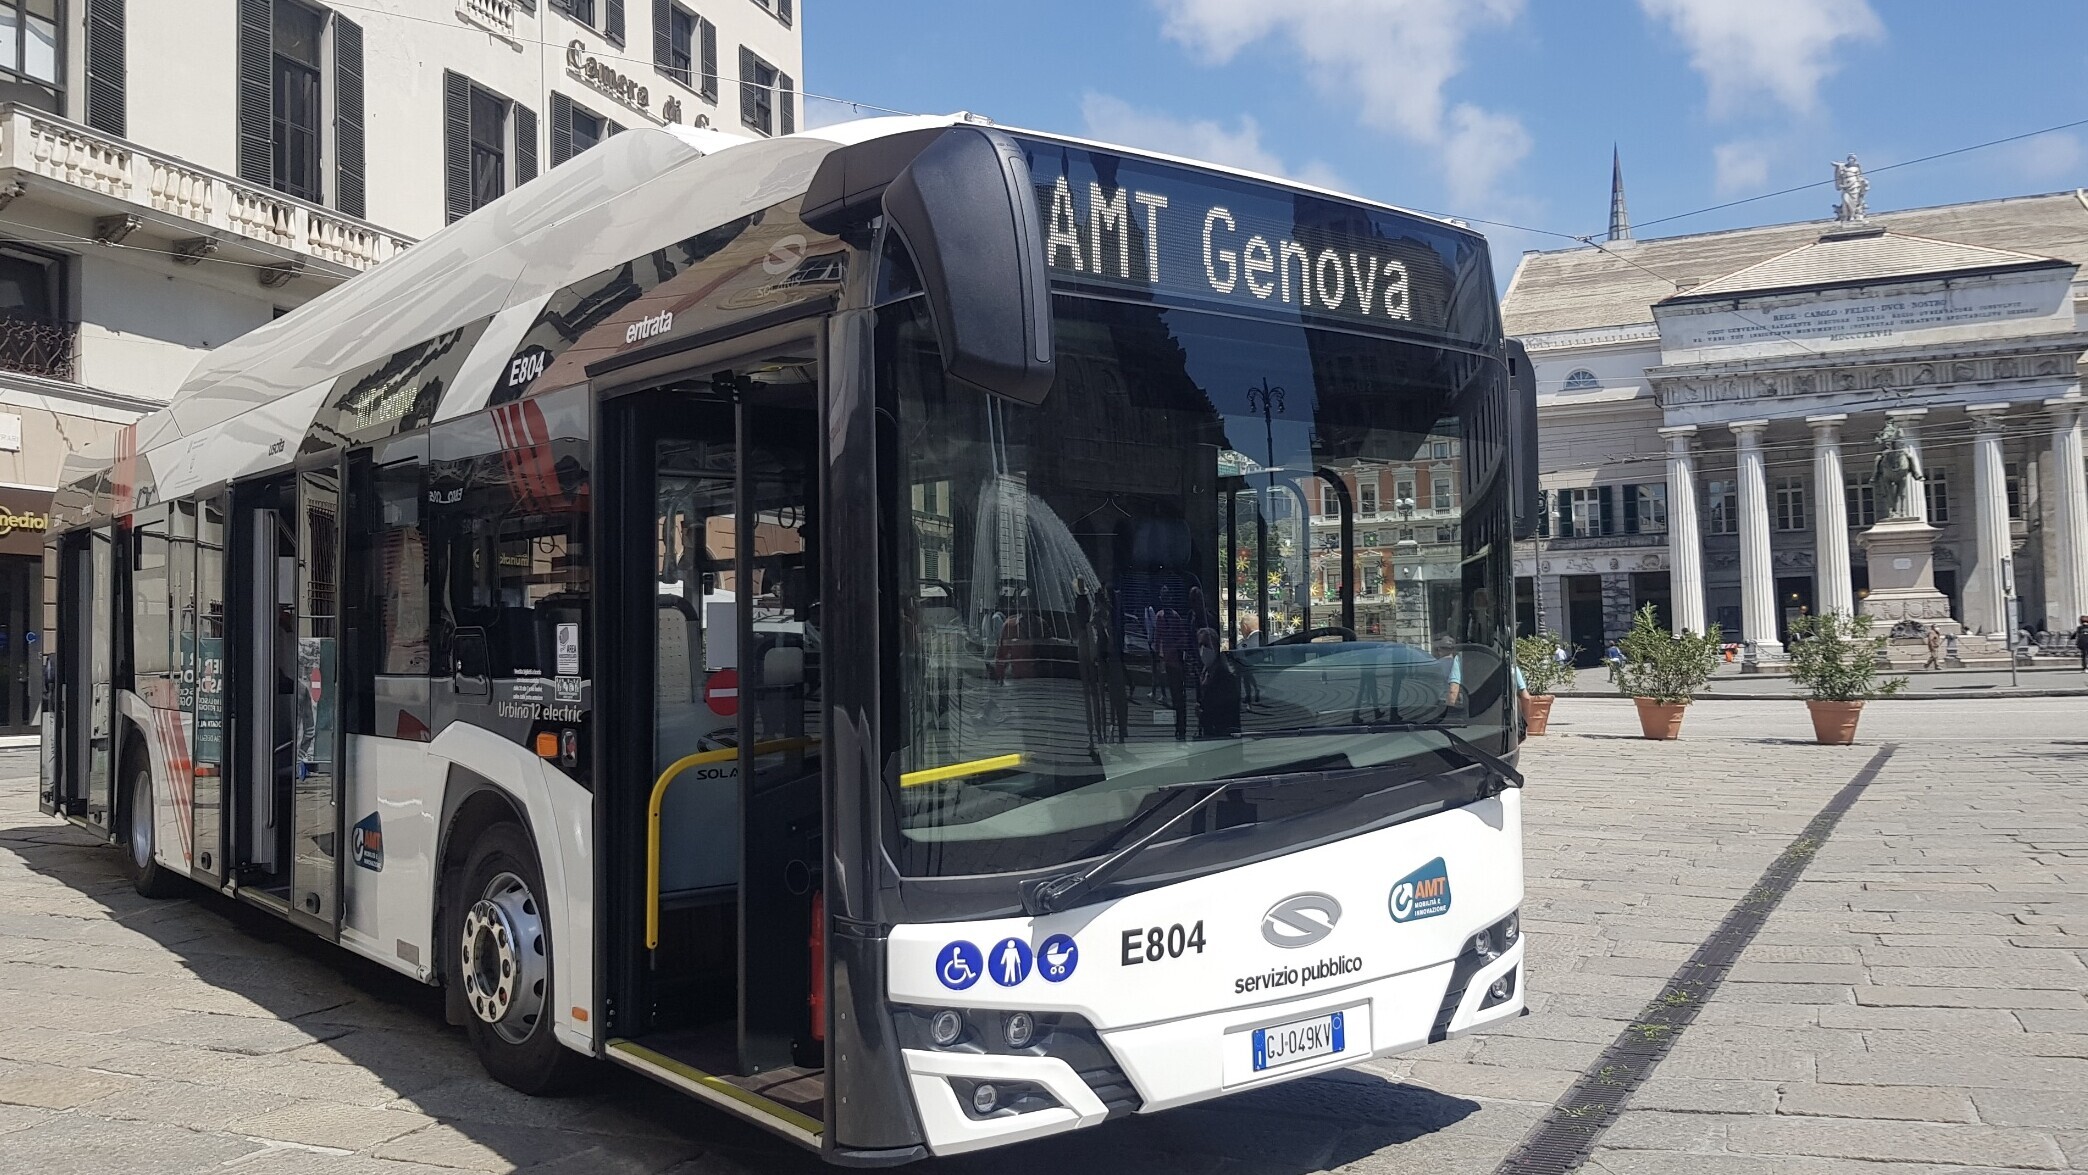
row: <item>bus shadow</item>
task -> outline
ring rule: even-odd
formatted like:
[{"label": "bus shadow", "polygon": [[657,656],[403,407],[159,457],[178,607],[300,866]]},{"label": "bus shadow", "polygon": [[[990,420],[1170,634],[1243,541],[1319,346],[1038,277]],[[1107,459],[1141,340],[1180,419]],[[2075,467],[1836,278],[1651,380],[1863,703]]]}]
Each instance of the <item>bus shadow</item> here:
[{"label": "bus shadow", "polygon": [[[441,993],[279,921],[270,914],[198,887],[184,899],[151,902],[129,889],[114,851],[38,814],[0,810],[0,853],[89,900],[21,901],[0,884],[0,952],[46,959],[63,996],[154,1013],[133,1029],[84,1029],[97,1043],[56,1064],[214,1088],[235,1107],[222,1126],[227,1135],[342,1148],[377,1157],[453,1166],[656,1172],[704,1158],[690,1170],[805,1172],[831,1170],[805,1151],[664,1087],[603,1062],[589,1071],[576,1097],[532,1099],[499,1085],[482,1072],[461,1031],[444,1024]],[[1350,1070],[1308,1078],[1207,1103],[969,1156],[929,1162],[922,1171],[1062,1174],[1069,1169],[1197,1172],[1219,1169],[1293,1175],[1331,1169],[1447,1128],[1480,1110],[1478,1103]],[[271,1133],[269,1116],[288,1099],[398,1111],[428,1120],[374,1144],[354,1133]],[[16,937],[7,920],[61,903],[84,931],[69,945]],[[149,941],[106,933],[103,917]],[[241,1119],[235,1106],[251,1096],[256,1119]],[[74,1113],[95,1116],[92,1100]]]},{"label": "bus shadow", "polygon": [[[0,999],[36,1000],[33,988],[82,1011],[62,1057],[44,1062],[139,1080],[139,1087],[185,1082],[200,1101],[228,1107],[216,1124],[226,1136],[338,1148],[377,1157],[452,1167],[654,1172],[705,1159],[724,1171],[811,1172],[829,1169],[804,1150],[604,1061],[588,1069],[574,1096],[537,1098],[517,1093],[485,1076],[461,1030],[445,1024],[440,992],[279,921],[268,913],[199,886],[179,900],[153,901],[137,896],[122,875],[116,850],[92,843],[85,833],[16,806],[25,784],[9,779],[0,813],[0,867],[13,861],[77,894],[39,900],[8,891],[34,883],[0,879],[0,956],[33,958],[40,968],[15,968]],[[81,933],[68,944],[37,927],[38,938],[16,937],[15,920],[77,924]],[[364,1132],[381,1110],[400,1112],[390,1125],[406,1130],[376,1142]],[[85,1023],[101,1005],[122,1011],[120,1030]],[[128,1129],[140,1115],[127,1109],[113,1115],[110,1130]],[[342,1123],[337,1137],[313,1124],[328,1118]],[[72,1113],[95,1118],[96,1103],[87,1100]],[[254,1116],[243,1117],[237,1107],[249,1098]]]}]

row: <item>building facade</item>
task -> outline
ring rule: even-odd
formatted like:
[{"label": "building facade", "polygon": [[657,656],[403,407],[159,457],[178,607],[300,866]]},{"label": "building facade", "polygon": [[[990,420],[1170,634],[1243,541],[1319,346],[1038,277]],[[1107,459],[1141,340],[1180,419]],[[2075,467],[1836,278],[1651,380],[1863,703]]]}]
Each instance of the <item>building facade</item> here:
[{"label": "building facade", "polygon": [[[2000,655],[2010,628],[2069,631],[2088,607],[2088,508],[2079,367],[2088,344],[2088,291],[2079,269],[2088,256],[2088,193],[2070,192],[1866,215],[1860,194],[1836,219],[1652,240],[1630,240],[1628,225],[1597,247],[1526,254],[1503,300],[1507,329],[1528,345],[1539,384],[1542,483],[1548,495],[1544,534],[1518,558],[1523,622],[1560,632],[1592,657],[1647,604],[1675,629],[1718,628],[1765,659],[1780,655],[1792,619],[1808,611],[1868,611],[1905,634],[1931,624],[1958,635],[1968,656]],[[1910,453],[1923,475],[1894,526],[1879,532],[1892,482],[1876,477],[1881,451]]]},{"label": "building facade", "polygon": [[751,135],[789,134],[798,126],[801,35],[793,0],[364,0],[332,6],[318,0],[0,0],[0,735],[29,728],[42,676],[34,648],[42,528],[64,456],[163,406],[202,353],[305,303],[619,130],[651,121]]}]

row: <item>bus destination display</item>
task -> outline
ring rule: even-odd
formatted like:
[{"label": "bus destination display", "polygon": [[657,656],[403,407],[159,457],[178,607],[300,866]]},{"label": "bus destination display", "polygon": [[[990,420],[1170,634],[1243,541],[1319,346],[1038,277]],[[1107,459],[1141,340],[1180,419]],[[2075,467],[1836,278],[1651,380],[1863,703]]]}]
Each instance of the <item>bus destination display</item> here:
[{"label": "bus destination display", "polygon": [[1476,241],[1445,225],[1393,212],[1138,158],[1114,156],[1055,143],[1025,141],[1054,288],[1286,317],[1436,334],[1484,333],[1488,322],[1452,323],[1452,311],[1463,283],[1487,278],[1472,258],[1484,256]]}]

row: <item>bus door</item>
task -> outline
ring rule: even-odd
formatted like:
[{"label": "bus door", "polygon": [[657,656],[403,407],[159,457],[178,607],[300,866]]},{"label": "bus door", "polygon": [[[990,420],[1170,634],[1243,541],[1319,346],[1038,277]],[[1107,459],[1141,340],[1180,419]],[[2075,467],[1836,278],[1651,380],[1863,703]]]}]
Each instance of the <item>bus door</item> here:
[{"label": "bus door", "polygon": [[238,713],[247,716],[231,805],[238,839],[237,876],[242,893],[324,934],[333,934],[338,912],[339,660],[340,474],[331,465],[243,490],[238,497],[235,612],[246,652],[237,668]]},{"label": "bus door", "polygon": [[57,659],[51,704],[55,707],[58,748],[56,767],[44,807],[55,814],[85,818],[108,829],[114,765],[112,676],[114,663],[113,531],[108,526],[67,536],[61,541]]},{"label": "bus door", "polygon": [[[602,546],[620,557],[603,571],[615,647],[630,651],[606,682],[618,695],[599,794],[610,858],[629,862],[617,891],[636,899],[607,922],[621,938],[611,955],[625,964],[609,1032],[686,1067],[735,1082],[816,1125],[823,1113],[821,1017],[814,968],[822,833],[817,378],[809,340],[803,357],[778,356],[670,381],[605,403],[605,433],[616,471],[604,521],[618,536]],[[651,799],[659,796],[658,857],[649,855]]]}]

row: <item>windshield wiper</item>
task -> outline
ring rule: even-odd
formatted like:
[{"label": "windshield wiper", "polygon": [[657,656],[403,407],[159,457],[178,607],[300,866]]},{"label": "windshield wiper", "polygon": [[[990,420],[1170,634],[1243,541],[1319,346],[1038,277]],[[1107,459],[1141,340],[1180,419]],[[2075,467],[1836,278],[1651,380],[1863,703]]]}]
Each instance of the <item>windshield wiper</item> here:
[{"label": "windshield wiper", "polygon": [[1430,733],[1440,736],[1449,744],[1448,750],[1463,758],[1470,764],[1484,768],[1488,774],[1488,785],[1481,790],[1480,799],[1496,795],[1510,787],[1525,787],[1525,777],[1512,765],[1497,755],[1478,746],[1441,724],[1421,722],[1375,723],[1256,732],[1257,737],[1295,737],[1397,733]]},{"label": "windshield wiper", "polygon": [[1133,858],[1179,823],[1198,812],[1232,788],[1278,783],[1321,782],[1382,774],[1381,769],[1372,767],[1332,771],[1312,771],[1259,774],[1163,784],[1154,789],[1166,797],[1128,822],[1111,840],[1119,840],[1165,808],[1175,794],[1202,793],[1174,816],[1087,869],[1022,884],[1025,911],[1036,916],[1068,908],[1099,887]]}]

